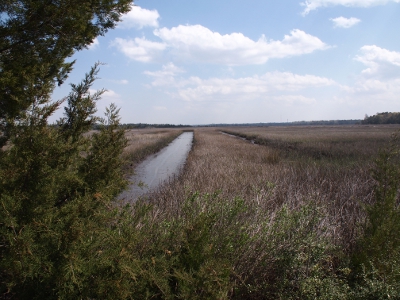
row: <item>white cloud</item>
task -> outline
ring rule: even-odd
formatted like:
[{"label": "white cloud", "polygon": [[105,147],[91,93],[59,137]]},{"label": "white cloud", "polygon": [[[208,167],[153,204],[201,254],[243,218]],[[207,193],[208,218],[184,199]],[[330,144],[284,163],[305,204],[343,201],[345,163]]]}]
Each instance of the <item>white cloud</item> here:
[{"label": "white cloud", "polygon": [[305,104],[307,105],[314,104],[317,102],[315,98],[306,97],[301,95],[281,95],[273,98],[275,100],[278,102],[288,104],[290,105],[295,104]]},{"label": "white cloud", "polygon": [[381,48],[375,45],[365,45],[360,50],[361,54],[355,57],[355,61],[356,60],[362,63],[368,67],[362,71],[362,74],[369,77],[384,78],[400,78],[400,52],[391,51],[386,49]]},{"label": "white cloud", "polygon": [[382,111],[398,110],[398,99],[400,92],[400,52],[396,52],[381,48],[375,45],[367,45],[360,48],[360,54],[354,59],[364,64],[367,68],[362,71],[353,85],[349,86],[342,86],[343,94],[343,98],[346,103],[363,107],[373,112]]},{"label": "white cloud", "polygon": [[163,86],[171,84],[175,84],[175,80],[174,77],[179,73],[184,73],[184,71],[178,67],[177,67],[172,63],[167,63],[169,64],[162,66],[162,70],[153,72],[147,71],[143,73],[154,78],[153,82],[152,83],[153,86]]},{"label": "white cloud", "polygon": [[[310,75],[299,75],[287,72],[270,72],[260,76],[255,75],[251,77],[237,78],[220,78],[202,79],[198,77],[182,78],[176,79],[173,74],[168,74],[164,77],[161,76],[162,71],[160,71],[152,84],[155,86],[163,86],[168,89],[168,93],[173,94],[177,97],[187,101],[216,101],[229,99],[229,101],[259,98],[272,98],[282,94],[286,95],[285,97],[291,101],[308,103],[313,101],[297,94],[300,90],[305,90],[309,88],[315,88],[338,85],[333,80],[326,78]],[[153,76],[154,72],[148,72],[147,74]]]},{"label": "white cloud", "polygon": [[338,17],[336,18],[331,18],[330,20],[334,23],[334,27],[349,28],[359,23],[361,20],[357,18],[351,17],[352,18]]},{"label": "white cloud", "polygon": [[102,95],[102,99],[104,99],[108,101],[116,100],[117,101],[119,100],[120,96],[119,94],[112,90],[106,90]]},{"label": "white cloud", "polygon": [[99,42],[97,38],[96,37],[93,41],[88,47],[89,50],[93,50],[97,48],[99,46]]},{"label": "white cloud", "polygon": [[160,38],[171,50],[171,54],[178,58],[197,62],[230,65],[262,64],[273,58],[281,58],[311,53],[317,50],[324,50],[330,48],[318,38],[298,29],[292,30],[290,35],[285,35],[282,41],[267,40],[263,35],[259,40],[254,41],[240,33],[233,33],[225,35],[213,31],[200,25],[186,26],[181,25],[170,29],[164,28],[155,30],[154,34]]},{"label": "white cloud", "polygon": [[176,66],[172,63],[170,62],[169,64],[163,65],[162,70],[153,72],[147,71],[144,72],[144,74],[155,77],[174,76],[178,73],[180,73],[184,72],[182,69]]},{"label": "white cloud", "polygon": [[400,3],[400,0],[305,0],[307,1],[301,3],[302,6],[306,6],[303,12],[303,15],[307,15],[310,11],[314,10],[320,7],[336,6],[338,5],[350,7],[368,7],[380,5],[384,5],[390,2],[399,3]]},{"label": "white cloud", "polygon": [[123,16],[120,24],[119,25],[120,28],[131,28],[135,27],[140,29],[147,26],[150,27],[158,27],[158,20],[160,16],[157,10],[150,10],[144,9],[138,6],[132,5],[131,11]]},{"label": "white cloud", "polygon": [[343,98],[347,105],[349,104],[364,108],[364,113],[368,110],[372,113],[383,111],[399,111],[400,78],[385,80],[360,78],[354,85],[345,89]]},{"label": "white cloud", "polygon": [[132,40],[117,38],[114,41],[114,45],[118,47],[120,51],[130,58],[138,61],[145,62],[154,61],[156,57],[160,56],[163,51],[168,49],[172,57],[177,60],[184,60],[192,62],[222,64],[230,66],[254,64],[262,64],[273,58],[281,58],[306,54],[311,53],[317,50],[324,50],[330,47],[318,38],[297,29],[291,31],[290,35],[285,35],[282,41],[267,40],[263,35],[258,41],[254,41],[240,33],[235,33],[224,35],[210,30],[200,25],[188,26],[181,25],[172,29],[164,28],[155,30],[154,34],[160,38],[162,42],[156,42],[150,41],[144,38],[136,38]]},{"label": "white cloud", "polygon": [[154,60],[166,47],[166,45],[161,43],[149,41],[144,38],[136,38],[133,40],[128,40],[120,38],[116,38],[113,42],[113,45],[117,47],[121,52],[131,59],[143,62],[149,62]]}]

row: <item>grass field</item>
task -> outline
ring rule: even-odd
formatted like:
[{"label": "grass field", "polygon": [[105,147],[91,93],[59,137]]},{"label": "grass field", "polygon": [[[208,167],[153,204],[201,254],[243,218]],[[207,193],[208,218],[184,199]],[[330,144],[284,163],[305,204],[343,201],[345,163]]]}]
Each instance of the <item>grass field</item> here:
[{"label": "grass field", "polygon": [[[182,174],[178,179],[165,185],[149,197],[145,203],[151,203],[151,233],[147,232],[168,255],[157,259],[164,260],[173,257],[181,262],[174,266],[181,277],[172,276],[176,282],[176,288],[194,284],[200,286],[189,290],[187,296],[200,295],[199,300],[210,292],[215,297],[237,299],[361,299],[372,293],[398,296],[399,265],[395,263],[399,254],[398,238],[394,238],[394,260],[387,260],[393,267],[390,272],[382,259],[384,244],[368,252],[364,242],[370,238],[369,233],[375,239],[378,231],[368,233],[371,212],[367,210],[377,203],[377,186],[382,185],[382,178],[372,177],[372,171],[384,167],[375,165],[380,150],[388,147],[392,133],[400,127],[393,126],[341,126],[335,127],[317,127],[219,128],[196,129],[194,145]],[[257,144],[221,133],[222,130],[254,141]],[[205,290],[198,280],[210,281],[209,286],[215,293]],[[379,233],[380,238],[393,238],[393,234]],[[387,220],[382,216],[379,225],[384,228]],[[398,220],[398,204],[394,209]],[[397,225],[389,225],[393,230]]]},{"label": "grass field", "polygon": [[364,160],[368,160],[372,155],[376,155],[378,149],[385,145],[393,132],[400,128],[396,125],[377,126],[359,125],[351,126],[303,126],[255,128],[250,127],[232,128],[224,131],[231,132],[237,135],[253,140],[257,143],[281,150],[285,153],[296,154],[304,156],[308,156],[314,159],[327,157],[329,158],[344,159],[349,162]]}]

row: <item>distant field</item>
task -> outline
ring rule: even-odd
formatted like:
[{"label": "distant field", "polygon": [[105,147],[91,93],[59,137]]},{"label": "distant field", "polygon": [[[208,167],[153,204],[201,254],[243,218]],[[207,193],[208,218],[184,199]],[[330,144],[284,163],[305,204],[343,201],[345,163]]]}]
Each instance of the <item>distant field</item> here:
[{"label": "distant field", "polygon": [[348,158],[352,160],[368,159],[371,155],[375,155],[378,149],[387,143],[394,132],[400,129],[400,125],[382,125],[378,126],[366,125],[349,125],[345,126],[302,126],[254,128],[248,127],[224,129],[226,131],[256,141],[257,143],[279,149],[288,153],[319,158],[329,157],[334,158]]},{"label": "distant field", "polygon": [[293,140],[297,141],[310,140],[327,140],[350,139],[356,139],[384,137],[390,136],[395,131],[400,129],[400,125],[346,125],[342,126],[287,126],[289,127],[281,126],[259,127],[232,127],[228,130],[252,134],[256,134],[261,136],[285,140]]}]

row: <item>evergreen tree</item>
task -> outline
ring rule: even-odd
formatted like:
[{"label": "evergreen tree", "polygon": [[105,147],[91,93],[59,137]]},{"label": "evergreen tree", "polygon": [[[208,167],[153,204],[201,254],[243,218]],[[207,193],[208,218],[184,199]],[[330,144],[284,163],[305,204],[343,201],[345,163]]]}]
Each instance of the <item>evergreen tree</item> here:
[{"label": "evergreen tree", "polygon": [[[121,153],[126,143],[123,131],[118,129],[119,122],[118,109],[112,104],[107,110],[104,119],[96,117],[96,102],[105,90],[90,94],[89,90],[96,78],[99,65],[95,65],[80,84],[72,85],[72,92],[63,100],[51,102],[51,94],[56,84],[62,84],[74,64],[64,60],[91,43],[95,37],[114,27],[121,15],[130,9],[131,0],[7,0],[0,3],[0,130],[2,138],[0,153],[0,298],[34,299],[127,298],[129,294],[129,283],[132,276],[123,276],[124,272],[131,272],[128,261],[130,256],[123,258],[119,257],[124,244],[129,242],[118,234],[127,226],[128,220],[112,201],[125,185],[121,169],[122,164]],[[47,118],[67,100],[64,117],[54,126],[48,126]],[[96,123],[100,124],[100,130],[92,134],[88,132]]]},{"label": "evergreen tree", "polygon": [[2,0],[0,4],[0,130],[3,134],[0,147],[7,141],[12,126],[21,119],[28,108],[35,103],[45,103],[49,101],[51,93],[56,85],[60,85],[64,82],[72,68],[74,62],[65,62],[66,58],[71,57],[75,51],[85,48],[98,36],[104,34],[118,22],[122,14],[129,11],[132,0]]}]

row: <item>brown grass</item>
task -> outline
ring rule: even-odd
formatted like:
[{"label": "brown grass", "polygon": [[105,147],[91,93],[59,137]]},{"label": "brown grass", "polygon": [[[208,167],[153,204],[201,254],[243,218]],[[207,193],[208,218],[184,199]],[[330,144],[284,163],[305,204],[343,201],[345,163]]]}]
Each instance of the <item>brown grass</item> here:
[{"label": "brown grass", "polygon": [[[240,280],[257,280],[250,274],[257,274],[260,280],[268,281],[268,278],[262,279],[265,261],[259,257],[268,256],[258,248],[264,244],[261,232],[267,222],[272,222],[284,205],[290,210],[296,210],[310,202],[315,203],[321,215],[317,228],[313,229],[317,235],[323,235],[331,244],[340,247],[345,253],[351,251],[360,233],[358,225],[364,221],[366,215],[361,205],[373,202],[373,190],[374,182],[370,175],[370,170],[380,147],[384,147],[389,140],[394,128],[381,126],[379,127],[263,128],[231,128],[230,131],[256,135],[260,137],[273,137],[277,142],[286,141],[301,143],[300,152],[307,152],[310,148],[316,150],[320,147],[329,147],[333,155],[322,160],[313,156],[287,155],[282,145],[270,147],[253,144],[245,140],[221,134],[220,129],[196,129],[194,147],[190,153],[183,173],[178,179],[165,185],[148,199],[155,204],[154,218],[159,222],[180,213],[181,206],[193,191],[211,195],[217,192],[218,196],[216,201],[233,202],[240,198],[246,202],[247,211],[242,217],[242,222],[252,229],[247,232],[253,242],[244,249],[237,249],[237,260],[235,272]],[[343,156],[353,157],[360,152],[350,165],[337,162],[337,152],[342,160]],[[350,144],[350,149],[344,149]]]},{"label": "brown grass", "polygon": [[[374,202],[374,181],[370,174],[379,148],[385,146],[395,128],[387,126],[371,127],[348,127],[278,128],[230,128],[228,132],[235,132],[256,140],[260,145],[221,133],[219,128],[196,129],[194,144],[182,174],[161,187],[146,199],[151,205],[150,216],[140,223],[137,228],[149,228],[145,235],[148,239],[140,249],[149,249],[154,243],[158,248],[150,253],[161,253],[159,259],[173,263],[161,277],[186,278],[181,274],[188,274],[188,286],[204,271],[212,278],[229,270],[229,284],[232,288],[221,298],[244,299],[303,299],[300,289],[309,287],[319,289],[324,280],[333,290],[323,292],[327,299],[345,298],[348,290],[345,279],[351,271],[349,261],[352,254],[357,252],[357,242],[363,234],[361,225],[366,221],[366,213],[362,205]],[[330,150],[328,155],[317,156],[316,153]],[[221,276],[216,282],[224,282]],[[244,206],[237,205],[243,201]]]},{"label": "brown grass", "polygon": [[168,136],[173,135],[177,135],[175,134],[182,132],[178,130],[171,130],[173,129],[168,130],[152,129],[130,129],[132,130],[127,130],[125,135],[128,141],[128,143],[124,150],[124,153],[134,152],[140,149],[148,146],[158,142],[159,140],[163,139]]},{"label": "brown grass", "polygon": [[368,159],[371,155],[375,155],[378,149],[389,140],[392,133],[400,128],[400,125],[382,125],[378,126],[355,125],[351,126],[302,126],[280,127],[244,127],[223,129],[223,131],[242,136],[259,144],[269,146],[280,150],[287,155],[306,156],[316,159],[327,158],[346,159],[346,163],[351,161]]}]

